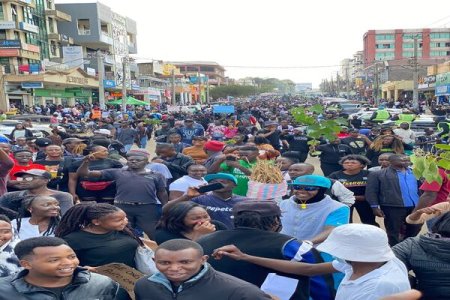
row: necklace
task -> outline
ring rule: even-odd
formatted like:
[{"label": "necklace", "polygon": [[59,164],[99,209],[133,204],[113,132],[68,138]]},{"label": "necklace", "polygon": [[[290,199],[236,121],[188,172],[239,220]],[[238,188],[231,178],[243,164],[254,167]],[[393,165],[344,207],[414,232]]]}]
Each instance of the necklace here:
[{"label": "necklace", "polygon": [[295,199],[298,201],[296,201],[299,207],[303,210],[307,208],[306,201],[307,203],[307,200],[303,200]]}]

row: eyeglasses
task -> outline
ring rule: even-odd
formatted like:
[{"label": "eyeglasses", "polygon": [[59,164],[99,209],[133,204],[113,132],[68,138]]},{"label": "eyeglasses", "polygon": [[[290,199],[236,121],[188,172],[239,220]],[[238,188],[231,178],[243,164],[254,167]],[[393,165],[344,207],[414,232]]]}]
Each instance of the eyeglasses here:
[{"label": "eyeglasses", "polygon": [[297,185],[293,185],[293,189],[296,190],[314,191],[316,191],[320,189],[320,187],[314,186],[307,186]]},{"label": "eyeglasses", "polygon": [[20,182],[25,181],[30,182],[34,180],[36,178],[32,177],[17,177],[16,180]]}]

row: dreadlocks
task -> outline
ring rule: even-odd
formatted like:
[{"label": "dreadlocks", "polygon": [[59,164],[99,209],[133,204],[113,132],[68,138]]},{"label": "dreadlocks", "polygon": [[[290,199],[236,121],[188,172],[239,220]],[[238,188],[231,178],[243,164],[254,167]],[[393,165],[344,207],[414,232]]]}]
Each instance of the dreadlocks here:
[{"label": "dreadlocks", "polygon": [[[41,200],[54,199],[53,197],[45,196],[29,196],[24,199],[18,213],[16,221],[17,225],[17,232],[20,232],[21,227],[22,223],[22,219],[27,217],[31,217],[30,209],[33,203],[33,202]],[[55,234],[56,227],[59,225],[61,219],[59,215],[55,217],[50,217],[50,220],[47,229],[42,234],[42,236],[51,236]]]},{"label": "dreadlocks", "polygon": [[[401,139],[396,136],[392,135],[379,135],[374,141],[371,146],[372,149],[378,152],[383,148],[389,148],[393,150],[389,152],[393,152],[396,154],[403,154],[404,152],[404,147],[402,142]],[[392,143],[389,145],[385,145],[383,144],[383,140],[388,137],[393,139]]]},{"label": "dreadlocks", "polygon": [[[118,207],[105,203],[85,203],[76,205],[69,209],[64,215],[59,225],[56,229],[55,236],[63,238],[65,236],[69,234],[83,229],[90,225],[94,219],[98,219],[110,214],[120,211]],[[127,225],[122,231],[135,239],[142,247],[143,243],[139,237],[135,235],[132,229]]]}]

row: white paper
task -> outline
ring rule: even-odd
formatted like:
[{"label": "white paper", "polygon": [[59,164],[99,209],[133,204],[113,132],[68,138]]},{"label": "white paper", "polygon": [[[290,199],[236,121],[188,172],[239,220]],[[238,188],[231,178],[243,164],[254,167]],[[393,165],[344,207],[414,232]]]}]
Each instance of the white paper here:
[{"label": "white paper", "polygon": [[261,290],[269,294],[276,296],[281,300],[290,300],[297,288],[299,281],[295,279],[278,275],[274,273],[269,273],[265,280],[261,286]]}]

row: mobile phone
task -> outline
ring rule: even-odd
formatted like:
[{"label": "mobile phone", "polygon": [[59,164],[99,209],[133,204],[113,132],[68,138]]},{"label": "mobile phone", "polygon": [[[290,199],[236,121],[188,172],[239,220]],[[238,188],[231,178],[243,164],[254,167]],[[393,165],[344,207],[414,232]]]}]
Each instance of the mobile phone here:
[{"label": "mobile phone", "polygon": [[224,185],[221,183],[218,182],[210,184],[203,186],[202,186],[197,189],[199,193],[206,193],[211,191],[218,190],[224,188]]}]

